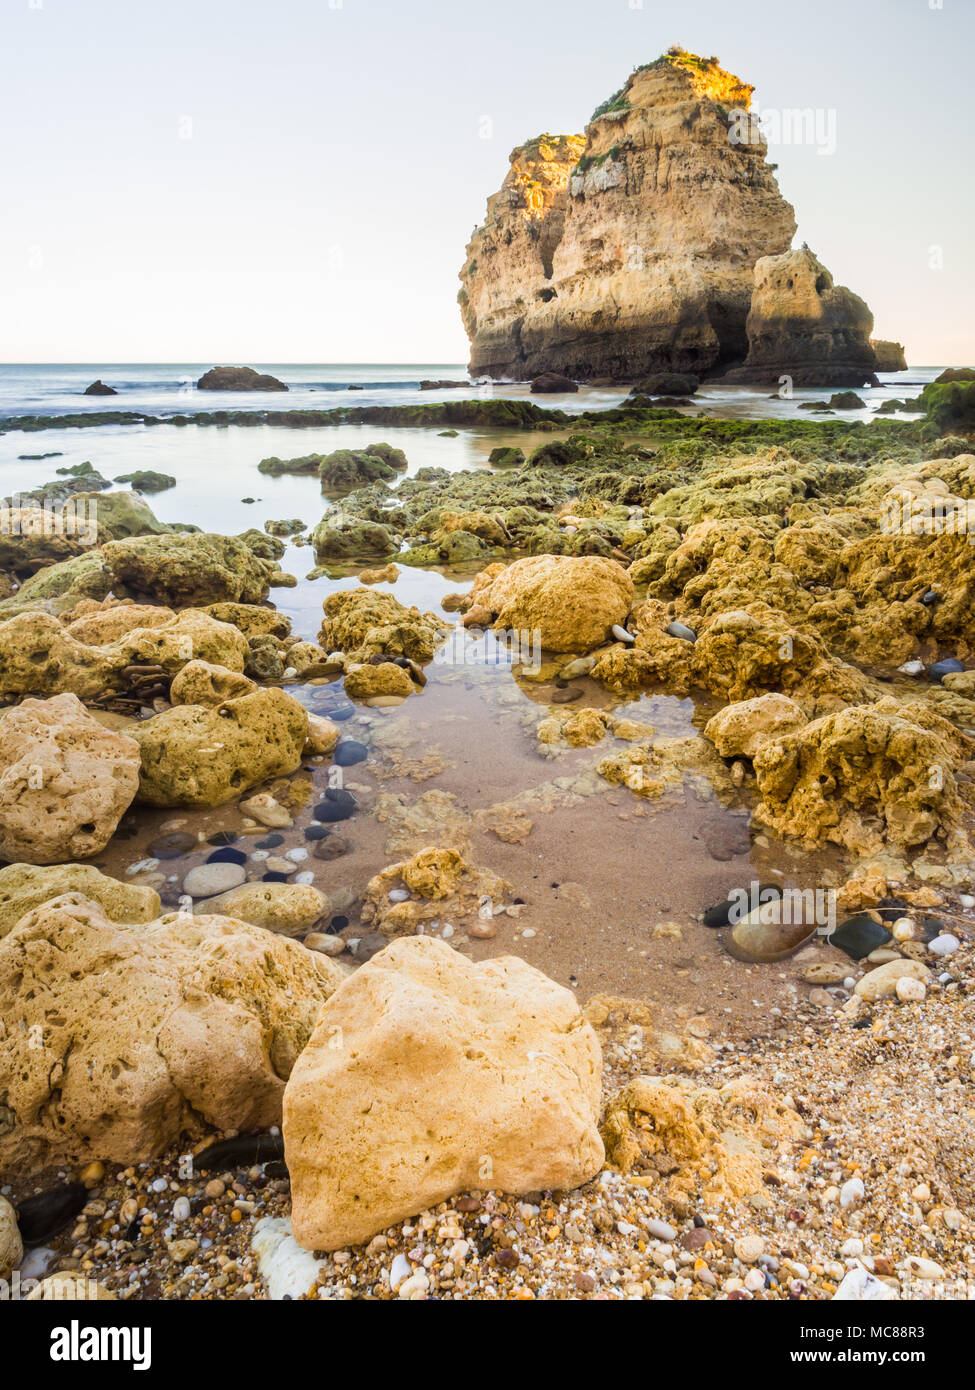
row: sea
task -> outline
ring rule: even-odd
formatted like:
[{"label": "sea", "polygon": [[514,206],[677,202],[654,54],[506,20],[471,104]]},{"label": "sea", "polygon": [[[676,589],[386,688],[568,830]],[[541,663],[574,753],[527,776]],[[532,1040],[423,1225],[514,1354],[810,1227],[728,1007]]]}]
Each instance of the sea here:
[{"label": "sea", "polygon": [[[272,519],[302,518],[311,529],[329,507],[314,477],[261,475],[259,461],[270,456],[285,458],[384,441],[406,452],[410,475],[426,465],[456,470],[488,466],[488,454],[499,445],[516,445],[528,452],[541,442],[537,432],[463,429],[450,438],[433,429],[355,424],[296,429],[273,425],[147,425],[139,423],[0,433],[0,496],[12,496],[55,478],[57,470],[88,461],[107,479],[137,470],[155,470],[175,477],[176,486],[145,499],[162,522],[190,522],[204,529],[233,535]],[[202,411],[322,410],[345,406],[383,406],[465,399],[527,399],[572,413],[611,408],[624,401],[629,388],[588,388],[562,395],[531,396],[527,382],[470,381],[465,366],[456,363],[297,364],[249,363],[288,384],[288,394],[198,391],[196,381],[215,363],[0,364],[0,421],[23,415],[59,416],[129,410],[172,418]],[[787,400],[760,388],[704,383],[689,414],[727,418],[822,418],[798,410],[801,403],[828,398],[829,390],[799,389]],[[858,391],[865,409],[843,412],[837,419],[869,419],[883,399],[912,396],[944,369],[934,365],[880,377],[882,385]],[[324,591],[355,584],[354,578],[334,578],[272,595],[300,629],[315,632]],[[402,601],[437,607],[439,598],[458,584],[434,571],[404,571],[395,591]],[[302,581],[315,564],[312,547],[290,544],[282,566]],[[85,388],[98,378],[117,390],[117,396],[85,396]],[[458,388],[420,391],[423,380],[458,382]]]}]

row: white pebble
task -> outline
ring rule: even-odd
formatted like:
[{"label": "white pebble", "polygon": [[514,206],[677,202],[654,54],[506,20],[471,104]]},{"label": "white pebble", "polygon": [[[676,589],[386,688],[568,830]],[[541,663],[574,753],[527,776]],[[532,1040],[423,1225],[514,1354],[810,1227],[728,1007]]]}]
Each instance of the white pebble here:
[{"label": "white pebble", "polygon": [[191,1208],[189,1199],[185,1196],[181,1196],[174,1201],[172,1215],[175,1222],[185,1222],[190,1218]]},{"label": "white pebble", "polygon": [[253,862],[258,863],[266,861],[270,856],[270,852],[266,850],[256,850],[249,856],[252,863]]},{"label": "white pebble", "polygon": [[902,976],[895,982],[895,992],[898,999],[902,1002],[922,1002],[926,996],[926,988],[924,982],[908,976]]},{"label": "white pebble", "polygon": [[957,937],[949,933],[943,933],[929,943],[929,949],[934,955],[947,956],[959,949],[961,942]]},{"label": "white pebble", "polygon": [[412,1268],[409,1261],[403,1253],[399,1253],[394,1257],[389,1274],[389,1281],[391,1289],[396,1292],[402,1282],[412,1274]]},{"label": "white pebble", "polygon": [[293,881],[294,883],[307,885],[313,883],[315,875],[312,871],[304,871],[295,875]]},{"label": "white pebble", "polygon": [[307,859],[308,855],[307,849],[303,847],[298,847],[286,851],[285,857],[293,862],[298,863],[302,862]]},{"label": "white pebble", "polygon": [[400,903],[408,901],[411,895],[407,889],[392,889],[388,894],[388,900],[392,903]]},{"label": "white pebble", "polygon": [[851,1178],[840,1188],[840,1205],[844,1208],[850,1207],[863,1199],[865,1195],[865,1188],[861,1178]]}]

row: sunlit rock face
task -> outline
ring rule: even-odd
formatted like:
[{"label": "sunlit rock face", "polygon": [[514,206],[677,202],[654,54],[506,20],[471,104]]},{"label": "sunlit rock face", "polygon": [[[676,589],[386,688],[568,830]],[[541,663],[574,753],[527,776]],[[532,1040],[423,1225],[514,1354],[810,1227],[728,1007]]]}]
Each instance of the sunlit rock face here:
[{"label": "sunlit rock face", "polygon": [[596,111],[583,136],[541,136],[514,150],[502,189],[488,200],[487,216],[468,244],[459,299],[471,346],[471,373],[525,379],[550,370],[574,377],[635,379],[657,369],[707,373],[744,360],[748,349],[746,327],[757,260],[786,252],[797,229],[792,207],[780,195],[758,124],[745,117],[753,89],[709,59],[675,51],[632,74],[623,89]]}]

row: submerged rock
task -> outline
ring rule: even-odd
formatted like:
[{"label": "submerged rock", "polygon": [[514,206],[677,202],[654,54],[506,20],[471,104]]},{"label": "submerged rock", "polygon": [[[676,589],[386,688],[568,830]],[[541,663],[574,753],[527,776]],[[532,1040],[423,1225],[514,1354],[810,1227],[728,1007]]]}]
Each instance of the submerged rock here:
[{"label": "submerged rock", "polygon": [[361,586],[356,589],[337,592],[328,596],[323,603],[324,619],[320,634],[320,645],[328,651],[342,650],[355,662],[365,662],[374,656],[403,656],[423,665],[431,661],[445,625],[432,613],[424,613],[414,607],[406,607],[392,595]]},{"label": "submerged rock", "polygon": [[[0,1040],[0,1091],[13,1121],[0,1134],[0,1169],[97,1159],[125,1165],[155,1156],[206,1124],[222,1129],[266,1128],[280,1122],[284,1081],[308,1039],[321,1006],[343,974],[330,960],[283,937],[229,918],[173,914],[144,925],[116,926],[94,903],[67,894],[34,910],[0,941],[0,1010],[9,1027]],[[43,1032],[43,1049],[31,1045],[36,1030]]]},{"label": "submerged rock", "polygon": [[[474,964],[441,942],[419,937],[389,946],[351,976],[323,1009],[315,1032],[291,1074],[285,1098],[283,1129],[292,1187],[292,1221],[296,1240],[307,1249],[331,1250],[366,1240],[389,1226],[468,1189],[489,1185],[510,1193],[573,1188],[593,1177],[602,1164],[603,1148],[596,1127],[600,1101],[601,1048],[571,993],[515,957]],[[337,1030],[344,1046],[331,1045]]]},{"label": "submerged rock", "polygon": [[267,597],[270,586],[289,582],[289,577],[282,575],[273,561],[259,558],[242,538],[205,533],[177,534],[139,536],[110,542],[102,548],[101,554],[115,581],[134,593],[174,607],[199,606],[225,601],[256,605]]},{"label": "submerged rock", "polygon": [[290,937],[301,935],[312,929],[321,918],[332,914],[329,901],[325,894],[311,885],[276,882],[244,883],[195,905],[194,912],[220,914]]}]

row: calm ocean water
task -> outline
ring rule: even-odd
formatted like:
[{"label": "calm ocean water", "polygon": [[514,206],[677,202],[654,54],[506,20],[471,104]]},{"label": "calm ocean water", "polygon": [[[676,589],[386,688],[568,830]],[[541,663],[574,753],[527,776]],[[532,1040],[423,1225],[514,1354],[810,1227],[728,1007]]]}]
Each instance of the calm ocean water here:
[{"label": "calm ocean water", "polygon": [[[406,451],[410,474],[427,465],[454,470],[486,466],[491,448],[512,443],[528,452],[541,442],[537,432],[462,430],[451,439],[432,429],[349,424],[296,429],[268,425],[186,426],[137,424],[0,433],[0,496],[9,496],[52,480],[57,470],[88,461],[108,480],[136,469],[152,469],[175,477],[176,486],[146,498],[155,514],[165,522],[187,522],[230,535],[275,519],[298,517],[313,527],[331,504],[321,496],[317,478],[286,475],[271,478],[257,471],[261,459],[271,456],[286,458],[385,441]],[[289,394],[198,392],[193,384],[211,364],[143,365],[126,364],[0,365],[0,417],[132,409],[165,415],[224,409],[324,409],[344,405],[411,404],[484,395],[488,398],[529,397],[527,384],[470,385],[463,391],[419,392],[420,379],[468,380],[464,366],[456,364],[304,365],[252,364],[289,384]],[[757,418],[814,418],[796,410],[802,400],[821,399],[830,392],[803,390],[790,402],[771,397],[767,389],[706,385],[697,393],[695,414]],[[272,595],[305,635],[315,635],[325,592],[355,583],[354,579],[320,580]],[[888,378],[887,386],[859,392],[868,409],[843,413],[843,419],[868,418],[881,399],[914,394],[943,369],[930,366]],[[405,602],[438,609],[440,597],[458,583],[434,572],[404,570],[395,592]],[[616,406],[627,389],[583,389],[576,394],[531,398],[572,412]],[[312,548],[289,545],[284,567],[302,578],[315,563]],[[98,377],[118,389],[117,397],[84,397],[84,388]]]}]

